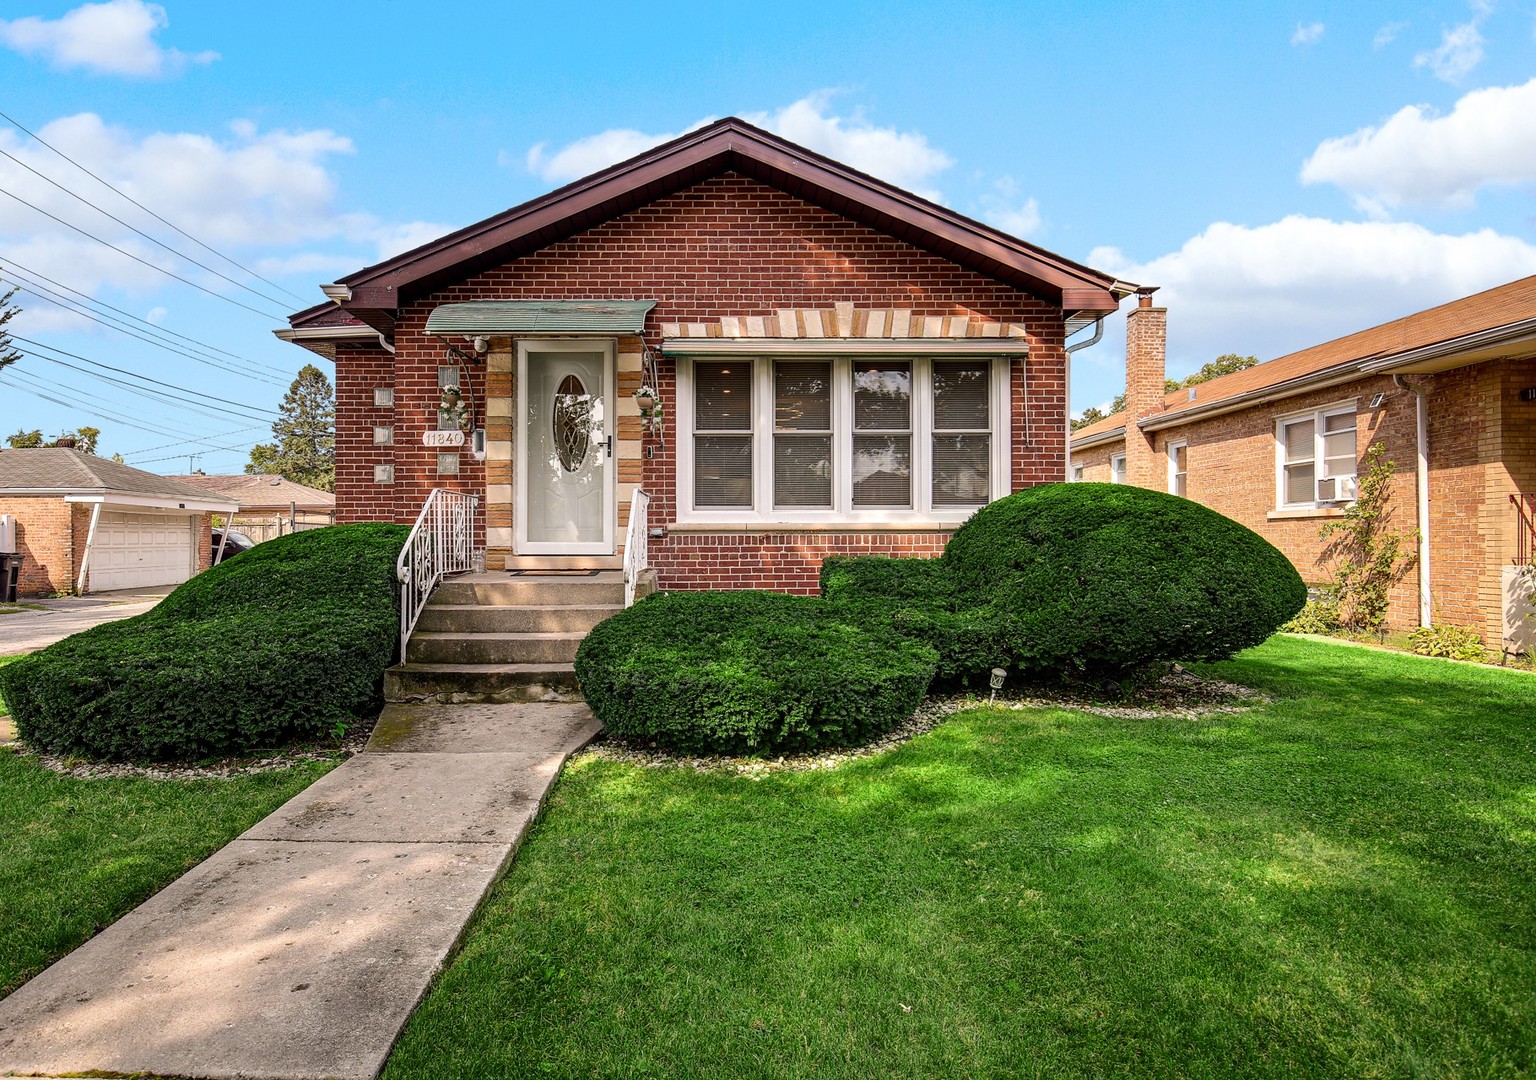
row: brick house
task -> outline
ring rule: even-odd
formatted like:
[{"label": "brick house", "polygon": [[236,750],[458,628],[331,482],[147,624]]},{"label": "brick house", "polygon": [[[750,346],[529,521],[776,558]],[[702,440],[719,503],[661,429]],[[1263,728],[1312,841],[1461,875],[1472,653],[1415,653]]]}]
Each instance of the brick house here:
[{"label": "brick house", "polygon": [[[324,287],[332,301],[296,314],[278,336],[335,361],[337,520],[412,521],[434,487],[476,494],[483,502],[476,533],[492,570],[617,567],[634,491],[649,495],[649,559],[662,588],[759,587],[811,593],[823,556],[836,553],[934,554],[973,509],[1011,491],[1066,475],[1067,336],[1110,313],[1133,288],[731,118]],[[661,409],[647,417],[634,393],[644,386]]]},{"label": "brick house", "polygon": [[1528,585],[1517,566],[1530,558],[1536,494],[1536,275],[1174,392],[1164,392],[1165,311],[1144,299],[1127,320],[1127,409],[1071,434],[1072,479],[1131,483],[1184,494],[1258,531],[1286,553],[1307,581],[1322,581],[1320,526],[1349,505],[1360,459],[1373,442],[1381,441],[1398,468],[1391,491],[1395,527],[1419,530],[1418,566],[1393,594],[1388,626],[1399,630],[1433,622],[1474,626],[1491,646],[1529,652],[1536,642]]},{"label": "brick house", "polygon": [[210,514],[234,512],[234,501],[154,474],[66,447],[0,450],[0,514],[14,520],[17,549],[24,558],[17,589],[20,597],[133,589],[178,584],[207,568],[210,561]]}]

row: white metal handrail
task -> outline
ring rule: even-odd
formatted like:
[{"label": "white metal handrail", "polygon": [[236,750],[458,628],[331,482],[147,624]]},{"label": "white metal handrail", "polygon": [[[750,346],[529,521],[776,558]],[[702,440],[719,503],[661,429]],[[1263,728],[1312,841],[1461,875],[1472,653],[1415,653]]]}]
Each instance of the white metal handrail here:
[{"label": "white metal handrail", "polygon": [[405,660],[408,639],[433,590],[446,574],[469,571],[472,567],[475,511],[479,500],[476,496],[443,489],[432,489],[397,559],[397,577],[401,584],[401,613],[400,657]]},{"label": "white metal handrail", "polygon": [[650,497],[644,490],[635,489],[630,504],[628,525],[623,558],[623,575],[626,607],[633,605],[640,573],[649,567],[648,554],[648,512]]}]

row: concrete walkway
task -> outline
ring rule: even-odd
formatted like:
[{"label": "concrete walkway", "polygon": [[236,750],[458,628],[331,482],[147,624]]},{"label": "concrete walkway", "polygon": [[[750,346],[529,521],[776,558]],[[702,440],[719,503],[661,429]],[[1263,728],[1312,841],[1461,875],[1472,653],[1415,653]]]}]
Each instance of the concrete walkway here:
[{"label": "concrete walkway", "polygon": [[372,1078],[476,908],[515,851],[566,757],[595,737],[601,727],[583,703],[388,706],[365,752],[346,762],[170,886],[0,1002],[0,1074],[54,1075],[90,1072],[238,1078]]},{"label": "concrete walkway", "polygon": [[78,632],[106,622],[118,621],[148,611],[173,590],[174,585],[152,589],[99,593],[86,596],[43,599],[23,599],[19,603],[29,606],[0,614],[0,656],[32,652]]}]

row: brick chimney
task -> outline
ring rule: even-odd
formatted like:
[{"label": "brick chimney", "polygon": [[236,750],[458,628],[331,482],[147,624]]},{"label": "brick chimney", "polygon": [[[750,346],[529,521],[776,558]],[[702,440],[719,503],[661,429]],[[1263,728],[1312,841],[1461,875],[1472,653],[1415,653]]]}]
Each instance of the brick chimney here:
[{"label": "brick chimney", "polygon": [[1129,484],[1166,491],[1166,465],[1155,452],[1152,433],[1143,434],[1135,422],[1161,411],[1165,403],[1166,308],[1152,306],[1153,286],[1138,290],[1138,305],[1128,313],[1126,323],[1127,342],[1126,355],[1127,402],[1126,411],[1126,479]]}]

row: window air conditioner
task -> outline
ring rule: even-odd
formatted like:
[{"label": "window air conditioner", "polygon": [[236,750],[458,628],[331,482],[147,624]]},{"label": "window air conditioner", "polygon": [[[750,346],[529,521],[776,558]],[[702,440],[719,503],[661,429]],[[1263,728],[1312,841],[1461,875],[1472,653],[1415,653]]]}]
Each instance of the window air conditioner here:
[{"label": "window air conditioner", "polygon": [[1318,480],[1318,502],[1335,502],[1353,500],[1357,493],[1356,477],[1347,475],[1345,476],[1322,478]]}]

